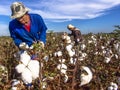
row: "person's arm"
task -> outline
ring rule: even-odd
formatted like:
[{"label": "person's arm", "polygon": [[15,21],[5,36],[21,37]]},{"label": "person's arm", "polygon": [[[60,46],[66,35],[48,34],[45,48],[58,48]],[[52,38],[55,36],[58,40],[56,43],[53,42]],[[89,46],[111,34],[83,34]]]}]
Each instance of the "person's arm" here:
[{"label": "person's arm", "polygon": [[13,26],[10,22],[9,27],[10,35],[13,40],[15,44],[15,45],[19,47],[20,43],[22,43],[22,42],[18,37],[14,31],[14,24]]},{"label": "person's arm", "polygon": [[79,38],[80,36],[81,35],[79,30],[76,30],[75,32],[76,38]]},{"label": "person's arm", "polygon": [[46,41],[46,32],[47,28],[41,16],[38,16],[38,21],[39,19],[38,23],[39,27],[39,33],[40,31],[39,36],[39,40],[43,42],[45,45]]},{"label": "person's arm", "polygon": [[76,37],[76,41],[78,42],[82,40],[82,36],[80,31],[78,30],[75,31]]}]

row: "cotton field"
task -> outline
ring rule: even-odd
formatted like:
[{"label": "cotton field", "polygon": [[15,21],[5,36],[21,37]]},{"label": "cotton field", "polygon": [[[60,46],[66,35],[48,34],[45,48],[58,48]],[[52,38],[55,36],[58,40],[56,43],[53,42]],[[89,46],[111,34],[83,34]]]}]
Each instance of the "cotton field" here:
[{"label": "cotton field", "polygon": [[73,36],[69,37],[67,33],[59,33],[49,32],[47,35],[47,42],[43,50],[40,46],[38,45],[37,44],[33,51],[38,54],[39,57],[35,60],[31,60],[30,57],[31,55],[30,50],[27,50],[21,55],[17,48],[10,37],[1,37],[0,40],[1,41],[0,46],[1,50],[0,51],[1,55],[0,56],[0,90],[119,90],[120,88],[120,39],[118,34],[114,33],[107,34],[103,33],[101,33],[95,34],[91,33],[84,35],[83,36],[83,41],[78,44],[80,45],[75,45],[73,40]]}]

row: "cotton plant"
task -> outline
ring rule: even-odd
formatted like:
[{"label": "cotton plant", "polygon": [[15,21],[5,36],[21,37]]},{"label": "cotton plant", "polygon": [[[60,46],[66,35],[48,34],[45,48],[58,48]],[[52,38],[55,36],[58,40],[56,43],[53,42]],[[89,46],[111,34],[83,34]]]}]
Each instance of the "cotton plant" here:
[{"label": "cotton plant", "polygon": [[108,86],[107,90],[118,90],[118,85],[116,83],[112,82],[110,82],[110,86]]},{"label": "cotton plant", "polygon": [[113,44],[116,51],[117,51],[118,55],[120,55],[120,42],[115,43]]},{"label": "cotton plant", "polygon": [[85,50],[86,49],[86,45],[83,43],[80,45],[81,49],[81,50]]},{"label": "cotton plant", "polygon": [[111,58],[109,57],[105,57],[104,60],[105,63],[109,63],[111,60]]},{"label": "cotton plant", "polygon": [[70,60],[70,64],[74,64],[75,66],[77,59],[78,58],[75,58],[71,57]]},{"label": "cotton plant", "polygon": [[[0,64],[0,84],[5,84],[3,83],[9,81],[8,80],[8,70],[6,66],[5,68],[5,66]],[[3,81],[4,81],[5,82],[3,82]]]},{"label": "cotton plant", "polygon": [[115,58],[118,59],[119,59],[119,56],[116,54],[114,54]]},{"label": "cotton plant", "polygon": [[62,51],[56,51],[54,54],[55,58],[57,55],[58,57],[62,56]]},{"label": "cotton plant", "polygon": [[101,48],[103,51],[105,48],[105,46],[102,45]]},{"label": "cotton plant", "polygon": [[94,43],[95,44],[97,40],[95,35],[93,34],[88,40],[88,44]]},{"label": "cotton plant", "polygon": [[67,65],[65,65],[65,59],[61,59],[63,60],[59,59],[60,64],[57,65],[57,69],[61,71],[60,72],[63,74],[66,74],[67,69]]},{"label": "cotton plant", "polygon": [[104,61],[105,63],[109,63],[114,55],[112,51],[112,50],[107,48],[105,54],[104,52],[105,57],[104,55]]},{"label": "cotton plant", "polygon": [[20,55],[20,62],[15,68],[17,72],[21,74],[21,78],[26,85],[31,84],[33,80],[37,79],[39,76],[39,66],[40,68],[39,63],[37,60],[31,60],[31,58],[29,54],[25,51]]},{"label": "cotton plant", "polygon": [[[68,68],[67,67],[65,64],[65,59],[61,59],[59,58],[59,60],[58,60],[60,64],[57,65],[57,69],[61,71],[61,73],[64,73],[65,75],[66,71],[67,70],[64,70]],[[62,51],[58,50],[60,51],[56,51],[54,54],[55,57],[60,57],[62,56]],[[63,67],[64,69],[62,69]]]},{"label": "cotton plant", "polygon": [[65,41],[66,47],[65,47],[67,51],[69,56],[72,57],[75,55],[75,50],[73,48],[73,43],[71,41],[70,35],[69,37],[67,33],[65,33],[62,35],[62,39]]},{"label": "cotton plant", "polygon": [[[59,60],[59,64],[57,65],[57,69],[61,71],[59,72],[64,75],[64,82],[67,82],[68,78],[67,74],[66,73],[67,69],[67,65],[65,63],[65,59],[61,59],[59,58],[58,62]],[[57,57],[61,57],[62,55],[62,51],[58,51],[54,53],[55,58],[57,55]]]},{"label": "cotton plant", "polygon": [[85,60],[86,56],[87,58],[87,53],[80,51],[79,50],[79,55],[78,60],[81,61]]},{"label": "cotton plant", "polygon": [[43,58],[44,61],[45,59],[46,63],[49,59],[49,56],[47,55],[46,54]]},{"label": "cotton plant", "polygon": [[[79,86],[82,86],[87,84],[92,80],[93,76],[93,74],[89,67],[85,66],[81,66],[81,72],[82,72],[80,76],[80,82]],[[85,72],[87,73],[84,73]]]},{"label": "cotton plant", "polygon": [[88,44],[90,44],[94,42],[92,40],[88,40]]},{"label": "cotton plant", "polygon": [[66,49],[70,57],[73,57],[75,54],[75,50],[71,48],[73,48],[73,45],[70,44],[66,46]]},{"label": "cotton plant", "polygon": [[70,36],[67,35],[69,34],[65,33],[62,35],[62,39],[66,42],[64,43],[71,43],[71,40]]},{"label": "cotton plant", "polygon": [[68,77],[66,71],[67,73],[67,65],[65,63],[65,59],[59,59],[60,64],[57,65],[57,69],[61,71],[60,72],[63,76],[64,74],[64,82],[66,83],[68,81]]},{"label": "cotton plant", "polygon": [[91,37],[92,40],[95,41],[97,40],[95,35],[93,34]]}]

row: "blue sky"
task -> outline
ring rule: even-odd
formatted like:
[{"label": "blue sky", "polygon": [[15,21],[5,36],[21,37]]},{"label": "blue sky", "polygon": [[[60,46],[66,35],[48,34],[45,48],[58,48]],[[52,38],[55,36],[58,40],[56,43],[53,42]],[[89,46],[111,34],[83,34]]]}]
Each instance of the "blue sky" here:
[{"label": "blue sky", "polygon": [[9,35],[8,24],[9,26],[9,21],[13,19],[10,18],[11,14],[10,6],[13,2],[18,1],[23,2],[27,8],[28,7],[30,9],[29,13],[36,13],[40,14],[43,18],[48,28],[48,30],[53,30],[54,32],[58,32],[62,31],[69,32],[69,30],[65,27],[69,24],[72,24],[81,30],[81,33],[86,34],[91,32],[94,33],[104,32],[107,33],[111,32],[115,29],[114,26],[115,25],[120,25],[120,0],[0,0],[0,31],[1,29],[0,35]]}]

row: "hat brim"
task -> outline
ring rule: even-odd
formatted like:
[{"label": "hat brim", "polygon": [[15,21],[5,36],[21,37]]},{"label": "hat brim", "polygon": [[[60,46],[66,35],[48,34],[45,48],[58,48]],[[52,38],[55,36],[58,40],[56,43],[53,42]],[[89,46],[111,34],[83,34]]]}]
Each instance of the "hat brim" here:
[{"label": "hat brim", "polygon": [[19,12],[13,15],[11,15],[12,20],[13,19],[22,17],[25,13],[29,11],[29,9],[28,8],[24,8],[26,9],[22,12]]}]

